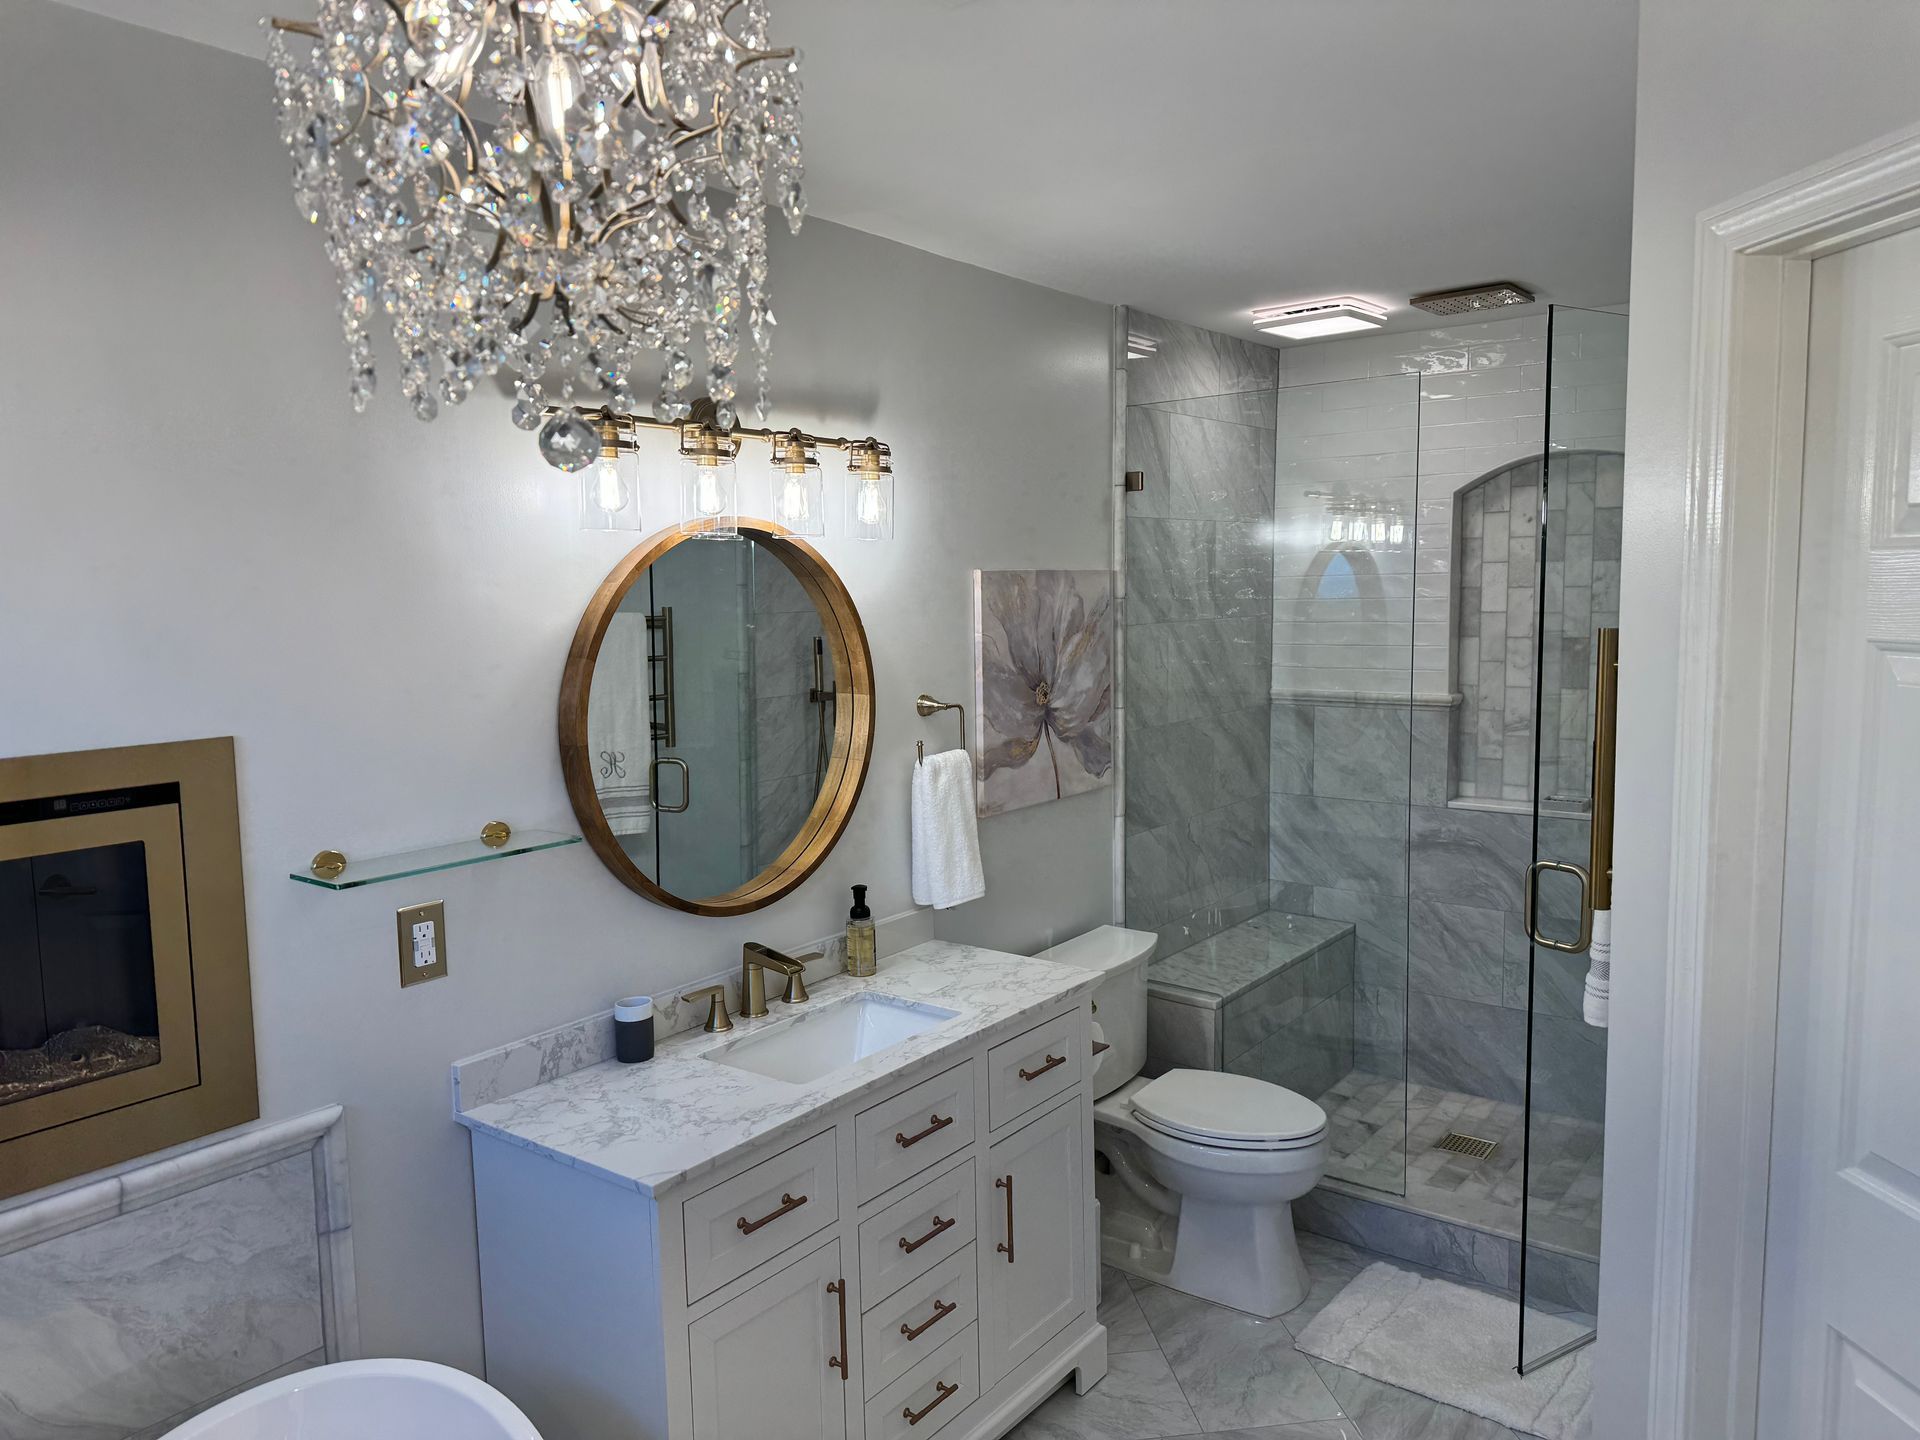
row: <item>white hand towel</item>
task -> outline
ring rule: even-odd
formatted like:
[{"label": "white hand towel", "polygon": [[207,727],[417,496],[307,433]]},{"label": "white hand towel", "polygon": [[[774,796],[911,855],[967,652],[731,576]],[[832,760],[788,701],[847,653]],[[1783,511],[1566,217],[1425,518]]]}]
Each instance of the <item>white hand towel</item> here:
[{"label": "white hand towel", "polygon": [[603,815],[616,835],[643,835],[653,824],[653,800],[648,784],[652,746],[649,670],[649,639],[644,612],[616,611],[605,634],[589,694],[588,725],[596,792]]},{"label": "white hand towel", "polygon": [[1611,911],[1594,912],[1592,937],[1589,949],[1590,967],[1585,980],[1583,1003],[1583,1017],[1590,1026],[1607,1029],[1609,1023],[1611,963]]},{"label": "white hand towel", "polygon": [[927,755],[914,769],[912,788],[911,865],[914,903],[946,910],[982,897],[986,890],[978,840],[973,767],[965,749]]}]

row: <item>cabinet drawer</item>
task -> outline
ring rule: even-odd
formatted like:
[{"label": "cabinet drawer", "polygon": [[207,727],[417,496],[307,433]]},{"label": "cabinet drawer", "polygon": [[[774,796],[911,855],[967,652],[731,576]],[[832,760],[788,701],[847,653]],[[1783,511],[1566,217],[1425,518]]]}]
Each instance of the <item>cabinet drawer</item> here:
[{"label": "cabinet drawer", "polygon": [[970,1328],[954,1336],[866,1404],[865,1440],[924,1440],[963,1413],[980,1395],[976,1329]]},{"label": "cabinet drawer", "polygon": [[861,1322],[866,1391],[869,1396],[895,1381],[920,1360],[976,1321],[978,1312],[974,1252],[968,1246],[865,1312]]},{"label": "cabinet drawer", "polygon": [[974,1164],[970,1159],[945,1175],[884,1207],[858,1226],[858,1249],[863,1307],[871,1307],[968,1245],[974,1239],[976,1223]]},{"label": "cabinet drawer", "polygon": [[975,1110],[973,1061],[968,1061],[860,1112],[856,1120],[856,1167],[860,1202],[867,1201],[963,1149],[972,1141]]},{"label": "cabinet drawer", "polygon": [[988,1053],[989,1079],[989,1124],[995,1130],[1076,1085],[1082,1074],[1082,1044],[1079,1040],[1079,1011],[1070,1011],[992,1047]]},{"label": "cabinet drawer", "polygon": [[830,1129],[682,1202],[687,1299],[691,1303],[832,1224],[837,1218],[835,1133]]}]

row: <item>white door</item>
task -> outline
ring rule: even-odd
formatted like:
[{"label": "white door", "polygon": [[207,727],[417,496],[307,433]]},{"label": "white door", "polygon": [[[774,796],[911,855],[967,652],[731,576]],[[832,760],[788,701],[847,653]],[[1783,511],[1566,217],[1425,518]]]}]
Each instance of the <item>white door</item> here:
[{"label": "white door", "polygon": [[847,1431],[848,1390],[844,1351],[850,1318],[836,1240],[695,1321],[689,1329],[694,1429],[696,1440],[842,1440]]},{"label": "white door", "polygon": [[1912,1440],[1920,1435],[1920,442],[1920,233],[1901,233],[1814,263],[1805,476],[1773,1158],[1769,1206],[1759,1433],[1763,1440]]},{"label": "white door", "polygon": [[992,1145],[980,1191],[977,1251],[980,1295],[980,1345],[984,1387],[989,1389],[1087,1307],[1089,1292],[1087,1229],[1093,1222],[1085,1182],[1086,1158],[1079,1101],[1074,1100],[1029,1123]]}]

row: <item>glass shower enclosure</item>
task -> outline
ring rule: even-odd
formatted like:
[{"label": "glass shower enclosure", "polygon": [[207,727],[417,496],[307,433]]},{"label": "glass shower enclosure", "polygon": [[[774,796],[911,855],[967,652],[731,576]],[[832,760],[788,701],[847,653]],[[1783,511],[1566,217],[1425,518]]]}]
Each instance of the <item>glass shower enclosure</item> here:
[{"label": "glass shower enclosure", "polygon": [[1295,1212],[1300,1225],[1417,1263],[1439,1254],[1474,1256],[1459,1278],[1519,1296],[1519,1366],[1537,1366],[1594,1336],[1604,1140],[1605,1032],[1586,1015],[1589,917],[1607,891],[1593,836],[1611,809],[1596,794],[1596,706],[1606,708],[1617,627],[1626,316],[1554,306],[1548,315],[1275,350],[1136,314],[1128,318],[1148,344],[1127,365],[1126,466],[1146,479],[1125,501],[1124,742],[1126,923],[1158,932],[1149,1065],[1198,1065],[1256,1075],[1317,1100],[1330,1117],[1327,1179]]}]

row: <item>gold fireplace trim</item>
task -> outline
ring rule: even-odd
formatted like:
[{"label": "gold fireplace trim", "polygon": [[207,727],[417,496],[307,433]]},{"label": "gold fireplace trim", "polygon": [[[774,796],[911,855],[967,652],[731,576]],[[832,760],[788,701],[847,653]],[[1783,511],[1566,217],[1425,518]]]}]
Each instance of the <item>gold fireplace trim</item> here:
[{"label": "gold fireplace trim", "polygon": [[[0,802],[175,784],[180,804],[0,826],[0,858],[13,858],[26,830],[53,832],[80,845],[144,839],[157,959],[162,942],[178,941],[191,959],[188,973],[171,981],[156,962],[155,980],[162,1030],[161,1062],[0,1107],[0,1200],[254,1120],[259,1114],[233,742],[220,738],[0,760]],[[168,1056],[166,1039],[185,1022],[186,1053]],[[177,823],[178,846],[156,843],[171,823]]]}]

